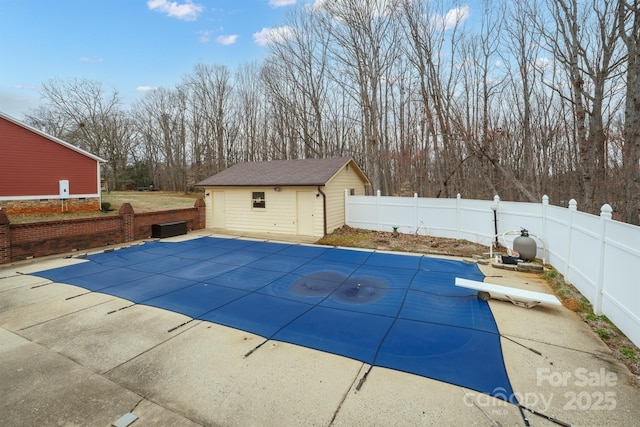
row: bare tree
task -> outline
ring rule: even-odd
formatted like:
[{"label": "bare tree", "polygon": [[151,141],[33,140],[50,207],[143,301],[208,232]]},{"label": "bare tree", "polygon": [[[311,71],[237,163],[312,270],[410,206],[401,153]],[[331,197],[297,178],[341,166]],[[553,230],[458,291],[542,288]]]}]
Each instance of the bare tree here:
[{"label": "bare tree", "polygon": [[264,105],[264,90],[260,76],[261,68],[258,63],[250,63],[240,66],[235,75],[235,101],[234,111],[236,115],[235,120],[238,126],[237,137],[242,144],[234,154],[230,163],[234,164],[243,161],[255,161],[266,160],[266,123]]},{"label": "bare tree", "polygon": [[540,26],[541,33],[555,59],[565,70],[569,88],[569,95],[556,87],[565,99],[571,102],[573,108],[575,139],[579,154],[580,186],[584,201],[580,204],[588,211],[596,211],[605,200],[606,194],[606,148],[607,142],[605,130],[607,123],[605,107],[612,90],[611,80],[620,73],[620,68],[625,59],[619,48],[618,24],[619,14],[615,13],[615,0],[591,0],[583,3],[576,0],[547,0],[547,7],[554,22],[549,26]]},{"label": "bare tree", "polygon": [[188,91],[188,100],[190,119],[187,125],[190,129],[190,136],[193,160],[195,164],[195,182],[227,167],[226,153],[228,149],[224,146],[228,140],[226,136],[229,118],[230,100],[232,95],[231,74],[227,66],[198,64],[194,68],[192,72],[183,79],[184,86]]},{"label": "bare tree", "polygon": [[186,90],[179,88],[172,90],[162,88],[148,93],[134,107],[137,130],[145,145],[148,158],[153,159],[154,183],[155,187],[175,191],[187,192],[189,188],[187,168],[189,150],[188,145],[186,123],[186,107],[187,101]]},{"label": "bare tree", "polygon": [[[456,65],[457,46],[463,35],[462,25],[466,9],[452,6],[443,10],[429,8],[428,3],[417,0],[402,0],[408,49],[405,54],[415,69],[419,87],[419,96],[423,116],[424,138],[427,142],[425,159],[433,159],[429,167],[435,171],[429,176],[436,182],[435,196],[451,197],[461,191],[462,179],[460,172],[468,157],[465,153],[465,142],[471,138],[460,121],[455,120],[458,115],[455,111],[456,85],[460,77],[461,67]],[[452,180],[458,182],[452,186]]]},{"label": "bare tree", "polygon": [[640,193],[640,0],[620,0],[618,7],[619,33],[627,49],[628,59],[626,77],[625,120],[623,132],[624,144],[622,152],[623,156],[624,198],[623,211],[623,221],[638,225],[640,221],[638,213]]},{"label": "bare tree", "polygon": [[65,80],[53,79],[43,84],[42,91],[44,105],[27,116],[27,121],[75,145],[107,160],[107,167],[102,169],[108,180],[110,188],[118,188],[121,174],[127,164],[132,142],[132,131],[127,114],[122,110],[120,96],[116,90],[107,93],[99,82],[82,79]]},{"label": "bare tree", "polygon": [[291,143],[295,140],[294,135],[302,142],[301,153],[304,157],[323,157],[327,151],[324,130],[324,118],[328,85],[328,50],[330,34],[321,30],[320,16],[307,6],[302,6],[288,15],[287,26],[290,30],[288,37],[273,41],[269,46],[272,55],[267,59],[263,76],[272,96],[287,104],[289,117],[296,123],[288,125]]},{"label": "bare tree", "polygon": [[331,35],[332,41],[330,52],[336,63],[333,72],[341,74],[349,80],[337,80],[354,86],[352,93],[349,86],[345,87],[345,93],[354,98],[361,111],[361,125],[366,156],[365,167],[369,174],[374,189],[381,189],[384,193],[388,193],[388,182],[383,175],[383,168],[387,163],[385,153],[381,148],[385,135],[382,134],[381,123],[383,119],[382,102],[380,98],[383,82],[398,55],[396,44],[398,32],[395,18],[398,10],[396,0],[341,0],[333,2],[325,2],[322,7],[326,13],[322,22],[323,30]]}]

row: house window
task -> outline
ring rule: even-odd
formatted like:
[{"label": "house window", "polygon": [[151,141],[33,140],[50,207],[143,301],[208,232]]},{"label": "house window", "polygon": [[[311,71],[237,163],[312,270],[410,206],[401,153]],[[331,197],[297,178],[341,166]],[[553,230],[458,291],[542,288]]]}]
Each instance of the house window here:
[{"label": "house window", "polygon": [[354,196],[355,194],[355,188],[354,190],[353,188],[349,190],[349,194],[350,196]]},{"label": "house window", "polygon": [[265,208],[266,206],[265,196],[265,192],[252,192],[252,207],[255,208]]}]

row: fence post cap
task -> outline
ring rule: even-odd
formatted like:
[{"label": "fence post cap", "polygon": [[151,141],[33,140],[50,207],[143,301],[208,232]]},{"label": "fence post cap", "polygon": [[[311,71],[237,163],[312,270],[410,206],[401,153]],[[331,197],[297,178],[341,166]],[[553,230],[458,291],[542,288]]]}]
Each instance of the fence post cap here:
[{"label": "fence post cap", "polygon": [[613,210],[611,206],[609,204],[605,204],[601,207],[601,211],[600,216],[605,219],[611,219]]},{"label": "fence post cap", "polygon": [[547,195],[543,195],[542,199],[542,203],[545,205],[548,205],[549,203],[549,197]]},{"label": "fence post cap", "polygon": [[569,208],[569,209],[573,210],[577,210],[577,201],[575,199],[571,199],[568,204]]}]

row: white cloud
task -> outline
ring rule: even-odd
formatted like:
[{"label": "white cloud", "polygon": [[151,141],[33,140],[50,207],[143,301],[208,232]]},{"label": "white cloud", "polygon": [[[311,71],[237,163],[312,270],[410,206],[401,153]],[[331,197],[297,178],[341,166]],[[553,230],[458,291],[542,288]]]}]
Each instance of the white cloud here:
[{"label": "white cloud", "polygon": [[470,9],[468,5],[466,5],[459,7],[451,9],[443,15],[438,14],[434,16],[433,20],[435,24],[443,26],[445,30],[451,29],[463,23],[469,18],[470,14]]},{"label": "white cloud", "polygon": [[150,86],[139,86],[134,89],[138,92],[147,92],[154,91],[158,89],[158,87]]},{"label": "white cloud", "polygon": [[[400,6],[398,0],[370,0],[367,6],[362,6],[366,9],[372,11],[374,16],[387,16],[395,9]],[[307,4],[311,11],[329,11],[336,10],[332,8],[337,8],[337,10],[342,10],[349,9],[351,6],[344,0],[314,0],[312,4]]]},{"label": "white cloud", "polygon": [[103,59],[101,58],[94,58],[86,57],[82,57],[78,59],[82,62],[93,63],[99,63],[103,62]]},{"label": "white cloud", "polygon": [[41,88],[38,86],[30,85],[18,84],[14,86],[16,89],[23,90],[38,90]]},{"label": "white cloud", "polygon": [[194,3],[190,0],[186,0],[182,5],[175,1],[161,0],[148,0],[147,3],[149,10],[156,10],[165,14],[170,17],[174,17],[181,20],[190,21],[196,20],[199,14],[204,10],[204,6]]},{"label": "white cloud", "polygon": [[260,31],[253,34],[253,38],[256,44],[261,46],[265,46],[271,43],[278,42],[282,41],[290,37],[293,33],[293,29],[287,25],[282,27],[274,28],[264,28]]},{"label": "white cloud", "polygon": [[201,30],[203,31],[199,31],[200,36],[199,38],[200,42],[204,43],[208,43],[210,40],[210,36],[212,32],[211,30]]},{"label": "white cloud", "polygon": [[553,62],[551,59],[544,57],[539,57],[534,61],[534,65],[537,69],[541,71],[545,71],[552,68]]},{"label": "white cloud", "polygon": [[327,0],[315,0],[311,5],[310,7],[312,11],[315,11],[320,10],[324,7]]},{"label": "white cloud", "polygon": [[282,7],[292,5],[296,3],[296,0],[269,0],[269,5],[272,7]]},{"label": "white cloud", "polygon": [[223,45],[231,45],[235,43],[238,37],[238,35],[221,35],[216,38],[217,42]]}]

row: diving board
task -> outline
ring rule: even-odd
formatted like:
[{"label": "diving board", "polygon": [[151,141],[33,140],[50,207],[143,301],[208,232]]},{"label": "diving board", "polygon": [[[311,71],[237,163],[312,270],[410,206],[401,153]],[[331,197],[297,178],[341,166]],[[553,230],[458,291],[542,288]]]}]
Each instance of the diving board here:
[{"label": "diving board", "polygon": [[455,282],[455,286],[476,290],[478,291],[478,297],[483,300],[487,300],[492,297],[496,299],[506,300],[518,306],[530,308],[539,304],[545,304],[562,306],[561,302],[553,295],[545,293],[526,290],[522,289],[503,286],[456,277]]}]

